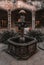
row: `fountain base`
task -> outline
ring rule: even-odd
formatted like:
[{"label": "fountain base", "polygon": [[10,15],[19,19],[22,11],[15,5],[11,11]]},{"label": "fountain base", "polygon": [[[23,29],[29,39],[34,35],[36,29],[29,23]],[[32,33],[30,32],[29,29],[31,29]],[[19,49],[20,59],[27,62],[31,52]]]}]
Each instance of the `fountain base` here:
[{"label": "fountain base", "polygon": [[19,43],[19,36],[18,36],[8,39],[8,47],[7,52],[12,55],[18,59],[27,59],[36,52],[37,48],[37,43],[36,39],[33,38],[25,35],[24,38],[25,36],[25,42],[20,43],[22,42],[20,41]]}]

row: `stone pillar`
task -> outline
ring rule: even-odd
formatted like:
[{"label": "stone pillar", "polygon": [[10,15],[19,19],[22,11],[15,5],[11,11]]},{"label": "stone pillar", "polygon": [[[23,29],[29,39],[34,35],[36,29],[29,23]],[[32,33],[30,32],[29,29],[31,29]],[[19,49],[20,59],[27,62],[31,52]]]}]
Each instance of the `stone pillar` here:
[{"label": "stone pillar", "polygon": [[32,11],[32,30],[36,29],[35,28],[35,11]]},{"label": "stone pillar", "polygon": [[11,28],[11,10],[8,10],[8,30],[12,29]]}]

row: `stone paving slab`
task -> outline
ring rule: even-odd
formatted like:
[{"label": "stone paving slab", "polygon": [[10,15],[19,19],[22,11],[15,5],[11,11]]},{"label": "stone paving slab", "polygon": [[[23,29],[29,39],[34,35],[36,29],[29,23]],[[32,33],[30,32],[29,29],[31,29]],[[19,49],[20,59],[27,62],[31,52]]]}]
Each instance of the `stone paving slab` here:
[{"label": "stone paving slab", "polygon": [[[0,65],[44,65],[44,51],[43,51],[39,49],[38,49],[37,53],[32,56],[27,60],[16,60],[15,58],[8,54],[4,51],[0,51]],[[0,48],[2,49],[1,45]]]}]

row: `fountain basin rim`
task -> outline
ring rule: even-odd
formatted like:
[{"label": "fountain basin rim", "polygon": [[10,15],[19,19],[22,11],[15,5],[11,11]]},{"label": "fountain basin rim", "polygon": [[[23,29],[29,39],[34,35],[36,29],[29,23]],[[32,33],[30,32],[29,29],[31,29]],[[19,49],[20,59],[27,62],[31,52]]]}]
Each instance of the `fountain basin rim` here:
[{"label": "fountain basin rim", "polygon": [[35,38],[31,37],[29,37],[33,39],[34,40],[27,42],[29,43],[18,43],[11,40],[12,38],[16,38],[14,37],[8,39],[9,44],[13,45],[22,46],[26,46],[31,45],[38,42],[37,41]]}]

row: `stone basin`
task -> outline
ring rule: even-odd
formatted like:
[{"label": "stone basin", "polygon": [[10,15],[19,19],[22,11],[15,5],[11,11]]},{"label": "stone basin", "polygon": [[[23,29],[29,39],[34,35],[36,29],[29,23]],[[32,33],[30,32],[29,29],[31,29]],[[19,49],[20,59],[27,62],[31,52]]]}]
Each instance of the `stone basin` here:
[{"label": "stone basin", "polygon": [[37,46],[37,40],[35,38],[27,36],[28,35],[24,35],[24,37],[20,37],[20,35],[13,37],[8,39],[8,53],[12,54],[15,58],[20,59],[27,59],[36,52]]}]

